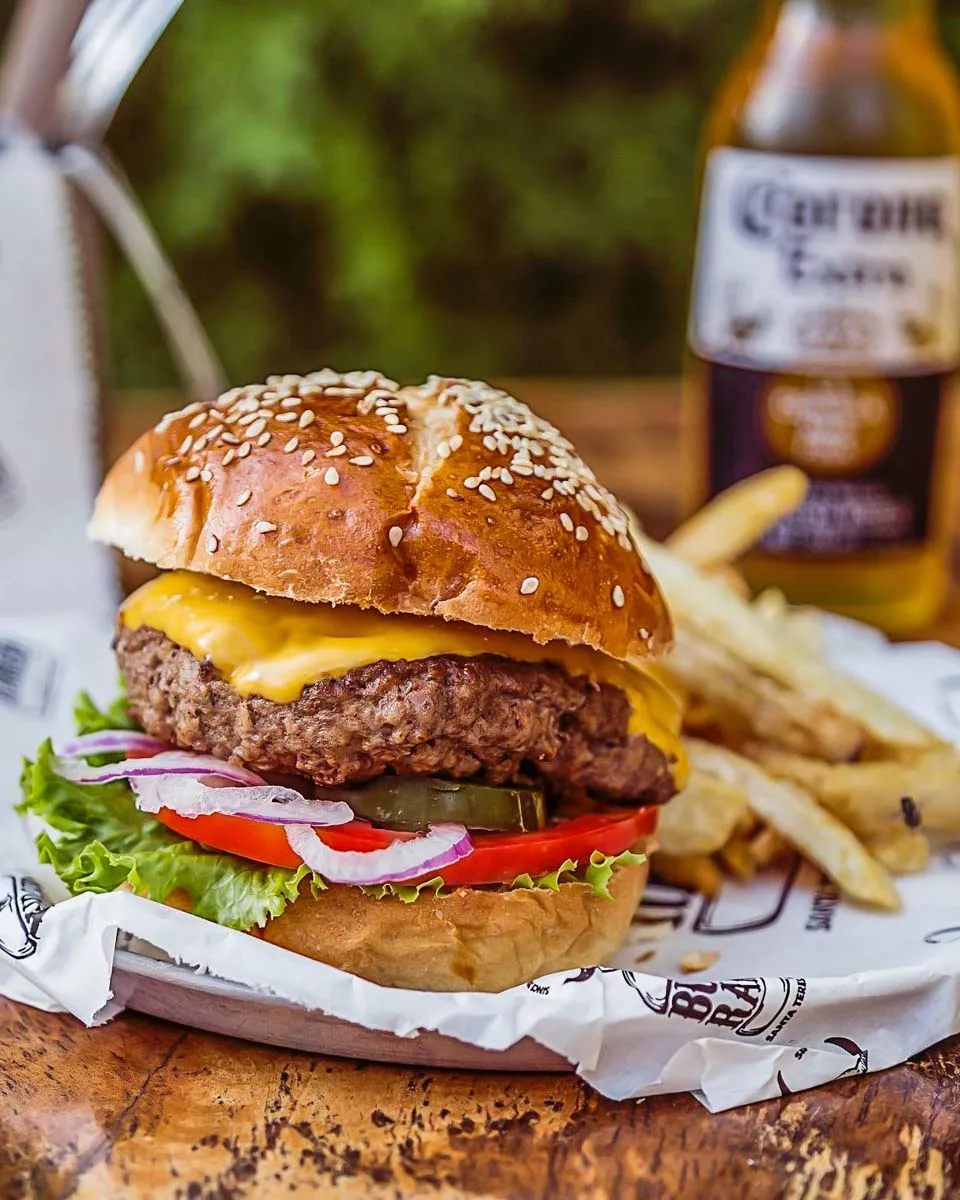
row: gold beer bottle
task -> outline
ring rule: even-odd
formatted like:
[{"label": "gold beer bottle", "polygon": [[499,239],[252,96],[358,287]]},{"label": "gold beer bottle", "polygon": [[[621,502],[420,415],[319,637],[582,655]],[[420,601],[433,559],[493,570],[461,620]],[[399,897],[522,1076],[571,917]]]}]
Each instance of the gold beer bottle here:
[{"label": "gold beer bottle", "polygon": [[813,484],[803,507],[773,528],[743,564],[753,587],[778,586],[795,602],[821,605],[903,634],[932,621],[945,599],[953,502],[948,462],[951,385],[960,359],[960,92],[952,66],[938,43],[931,0],[781,0],[765,7],[756,35],[723,87],[708,119],[689,338],[700,417],[700,500],[765,467],[789,461],[807,471]]}]

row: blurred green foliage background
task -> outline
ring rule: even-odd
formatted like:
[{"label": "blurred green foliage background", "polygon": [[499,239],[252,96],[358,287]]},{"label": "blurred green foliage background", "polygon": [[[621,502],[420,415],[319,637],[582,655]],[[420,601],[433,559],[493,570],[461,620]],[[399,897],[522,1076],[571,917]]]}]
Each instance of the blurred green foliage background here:
[{"label": "blurred green foliage background", "polygon": [[[757,15],[755,0],[187,0],[125,99],[108,139],[172,257],[233,380],[321,365],[373,365],[405,380],[435,370],[475,375],[606,375],[672,372],[679,366],[691,247],[697,140],[710,97]],[[149,386],[176,382],[162,339],[134,278],[114,253],[109,269],[113,352],[119,385]],[[960,24],[948,5],[947,38],[960,50]]]},{"label": "blurred green foliage background", "polygon": [[[127,96],[108,139],[168,249],[233,380],[255,379],[270,371],[370,364],[405,380],[436,370],[475,375],[649,374],[676,369],[682,337],[698,131],[709,97],[755,16],[750,0],[187,0]],[[142,386],[174,380],[159,334],[131,273],[115,262],[111,271],[113,347],[120,384]]]}]

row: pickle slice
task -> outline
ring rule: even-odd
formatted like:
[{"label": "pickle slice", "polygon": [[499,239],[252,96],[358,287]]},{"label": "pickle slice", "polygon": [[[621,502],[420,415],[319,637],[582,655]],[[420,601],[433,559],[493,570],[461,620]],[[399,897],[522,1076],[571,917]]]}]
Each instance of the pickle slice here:
[{"label": "pickle slice", "polygon": [[316,795],[345,800],[358,817],[396,830],[420,831],[437,822],[458,823],[477,831],[529,832],[543,829],[547,820],[544,793],[541,789],[502,787],[424,777],[386,775],[354,788],[342,787],[318,790]]}]

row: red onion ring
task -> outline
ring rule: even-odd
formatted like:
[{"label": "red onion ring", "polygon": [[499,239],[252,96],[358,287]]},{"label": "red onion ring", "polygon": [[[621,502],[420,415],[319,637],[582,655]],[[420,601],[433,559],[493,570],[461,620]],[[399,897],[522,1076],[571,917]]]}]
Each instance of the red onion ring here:
[{"label": "red onion ring", "polygon": [[151,754],[158,753],[169,749],[169,744],[140,731],[128,730],[105,730],[69,739],[54,747],[57,754],[64,757],[84,757],[90,755],[104,753],[140,751]]},{"label": "red onion ring", "polygon": [[257,785],[243,786],[211,786],[201,779],[172,774],[162,774],[156,776],[130,778],[139,810],[151,813],[167,808],[183,817],[192,818],[213,814],[237,816],[272,824],[330,826],[348,823],[355,818],[349,805],[341,801],[325,801],[308,799],[293,789],[261,782]]},{"label": "red onion ring", "polygon": [[285,831],[288,843],[307,866],[331,883],[371,885],[409,880],[450,865],[473,852],[473,845],[466,828],[460,824],[444,823],[430,826],[428,833],[408,840],[399,840],[382,849],[370,851],[337,851],[329,848],[308,825],[291,825]]},{"label": "red onion ring", "polygon": [[62,777],[78,784],[98,784],[138,778],[171,775],[221,778],[243,785],[262,785],[265,781],[259,776],[243,767],[239,767],[213,756],[177,750],[166,750],[149,758],[125,759],[116,763],[95,767],[81,760],[60,758],[54,769]]}]

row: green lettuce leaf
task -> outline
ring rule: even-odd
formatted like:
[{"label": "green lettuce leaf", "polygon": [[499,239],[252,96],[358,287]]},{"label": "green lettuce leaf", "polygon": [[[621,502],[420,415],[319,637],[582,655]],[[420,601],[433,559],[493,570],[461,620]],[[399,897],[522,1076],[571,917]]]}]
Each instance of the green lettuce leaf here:
[{"label": "green lettuce leaf", "polygon": [[516,877],[510,884],[511,888],[558,890],[560,885],[566,883],[585,883],[591,886],[598,897],[610,900],[609,881],[614,871],[618,868],[641,864],[646,861],[645,855],[628,850],[612,856],[595,849],[591,855],[588,863],[581,869],[576,860],[568,859],[555,870],[539,877],[523,874]]},{"label": "green lettuce leaf", "polygon": [[[57,833],[56,839],[44,830],[36,839],[40,860],[51,864],[72,893],[108,892],[125,885],[136,893],[163,903],[175,892],[184,891],[192,898],[192,912],[220,924],[241,930],[264,925],[269,918],[278,916],[297,896],[302,881],[311,874],[305,866],[296,871],[259,865],[239,857],[207,849],[178,835],[135,807],[129,787],[123,782],[84,786],[60,778],[53,769],[55,757],[49,740],[42,745],[34,762],[25,761],[21,782],[24,796],[18,811],[36,815]],[[326,886],[319,880],[311,879],[315,888]]]},{"label": "green lettuce leaf", "polygon": [[79,735],[118,729],[138,730],[140,726],[128,715],[126,691],[122,690],[114,702],[106,709],[100,709],[85,690],[79,694],[74,709],[74,717]]},{"label": "green lettuce leaf", "polygon": [[413,903],[425,892],[437,895],[449,894],[444,888],[443,879],[436,877],[418,884],[388,883],[377,885],[360,885],[360,890],[366,895],[379,899],[394,897],[404,903]]}]

